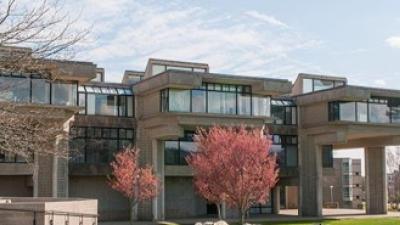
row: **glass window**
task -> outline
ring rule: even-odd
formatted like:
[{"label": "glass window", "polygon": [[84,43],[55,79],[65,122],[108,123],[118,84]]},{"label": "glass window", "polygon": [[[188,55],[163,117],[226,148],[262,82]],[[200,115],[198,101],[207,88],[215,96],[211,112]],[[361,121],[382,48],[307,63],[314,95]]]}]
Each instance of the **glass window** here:
[{"label": "glass window", "polygon": [[53,83],[52,86],[52,104],[58,105],[75,106],[77,102],[77,84],[65,83]]},{"label": "glass window", "polygon": [[87,114],[92,115],[101,115],[118,116],[118,105],[117,100],[118,96],[114,95],[108,95],[92,94],[88,94],[87,97],[88,98],[87,105]]},{"label": "glass window", "polygon": [[183,67],[171,66],[167,66],[167,70],[173,70],[188,71],[192,71],[192,68],[190,67]]},{"label": "glass window", "polygon": [[178,112],[190,112],[190,90],[189,90],[169,89],[169,111]]},{"label": "glass window", "polygon": [[277,124],[284,124],[285,112],[285,107],[273,105],[271,107],[271,115],[274,120],[274,123]]},{"label": "glass window", "polygon": [[326,146],[322,146],[322,163],[324,168],[333,168],[333,149],[331,145],[324,145]]},{"label": "glass window", "polygon": [[[238,94],[238,114],[241,115],[251,115],[251,95],[249,94],[245,94],[242,93]],[[261,108],[260,110],[262,110]]]},{"label": "glass window", "polygon": [[168,165],[175,165],[179,164],[180,155],[179,154],[179,142],[177,141],[166,141],[164,142],[165,156],[165,163]]},{"label": "glass window", "polygon": [[258,116],[266,116],[266,117],[270,116],[270,99],[269,97],[261,96],[253,96],[253,105],[252,103],[253,109],[253,115]]},{"label": "glass window", "polygon": [[385,104],[371,103],[369,103],[369,121],[373,123],[389,123],[390,121],[389,114],[390,116],[390,111],[389,107]]},{"label": "glass window", "polygon": [[313,80],[314,82],[314,91],[324,90],[326,89],[333,88],[334,84],[333,86],[333,81],[329,80],[321,80],[315,79]]},{"label": "glass window", "polygon": [[391,107],[391,111],[392,123],[400,123],[400,107]]},{"label": "glass window", "polygon": [[222,113],[223,111],[222,93],[217,91],[208,91],[208,112],[211,113]]},{"label": "glass window", "polygon": [[206,91],[202,90],[192,90],[192,112],[206,112]]},{"label": "glass window", "polygon": [[285,109],[285,124],[290,125],[298,124],[297,123],[297,114],[296,107],[284,107]]},{"label": "glass window", "polygon": [[50,82],[44,79],[32,79],[32,103],[46,104],[50,104]]},{"label": "glass window", "polygon": [[164,72],[166,69],[164,65],[152,65],[152,75],[154,75]]},{"label": "glass window", "polygon": [[194,142],[190,141],[181,141],[179,142],[180,152],[180,164],[186,165],[187,164],[186,157],[191,154],[191,153],[196,152],[196,146]]},{"label": "glass window", "polygon": [[334,86],[336,87],[343,86],[346,84],[342,81],[335,81]]},{"label": "glass window", "polygon": [[206,72],[206,69],[204,68],[193,68],[193,71],[196,72]]},{"label": "glass window", "polygon": [[345,121],[355,121],[356,116],[355,113],[355,102],[344,102],[340,103],[340,112],[339,110],[340,115],[339,116],[340,120]]},{"label": "glass window", "polygon": [[167,112],[169,111],[169,107],[167,106],[169,106],[168,101],[169,100],[168,95],[168,89],[165,89],[161,91],[161,112]]},{"label": "glass window", "polygon": [[308,93],[313,92],[313,80],[311,79],[303,79],[303,93]]},{"label": "glass window", "polygon": [[129,117],[133,117],[134,115],[134,97],[132,96],[128,96],[126,97],[127,105],[126,103],[127,111],[127,116]]},{"label": "glass window", "polygon": [[81,108],[79,112],[81,114],[85,114],[86,112],[85,108],[86,102],[86,97],[84,93],[79,93],[79,105]]},{"label": "glass window", "polygon": [[357,121],[360,122],[368,122],[368,106],[366,102],[358,102],[356,103],[357,105]]},{"label": "glass window", "polygon": [[127,116],[126,105],[126,96],[118,96],[119,100],[119,116],[123,116],[121,117]]},{"label": "glass window", "polygon": [[29,102],[30,94],[30,79],[26,78],[8,77],[1,77],[0,75],[0,99],[1,101],[22,102]]},{"label": "glass window", "polygon": [[297,167],[298,165],[298,159],[297,146],[295,145],[287,145],[286,148],[286,166],[289,167]]}]

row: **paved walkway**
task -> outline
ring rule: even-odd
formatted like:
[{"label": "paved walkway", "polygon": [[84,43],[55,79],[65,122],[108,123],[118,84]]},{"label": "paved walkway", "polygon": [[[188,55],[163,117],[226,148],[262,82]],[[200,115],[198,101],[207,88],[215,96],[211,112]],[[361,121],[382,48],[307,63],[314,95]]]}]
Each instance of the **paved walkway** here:
[{"label": "paved walkway", "polygon": [[[390,212],[386,215],[366,215],[364,210],[352,209],[323,209],[323,218],[328,219],[334,219],[357,218],[368,218],[391,217],[400,217],[400,212]],[[248,220],[254,222],[261,221],[300,221],[305,220],[316,219],[318,218],[304,217],[299,217],[297,209],[290,209],[288,210],[281,210],[279,215],[269,215],[252,217]],[[215,218],[192,218],[188,219],[183,219],[169,220],[179,224],[192,225],[199,221],[215,221]],[[162,222],[158,223],[150,221],[139,221],[134,223],[134,225],[145,225],[164,224],[168,224]],[[99,225],[130,225],[130,222],[100,222]],[[237,220],[229,220],[228,218],[228,222],[235,221]]]}]

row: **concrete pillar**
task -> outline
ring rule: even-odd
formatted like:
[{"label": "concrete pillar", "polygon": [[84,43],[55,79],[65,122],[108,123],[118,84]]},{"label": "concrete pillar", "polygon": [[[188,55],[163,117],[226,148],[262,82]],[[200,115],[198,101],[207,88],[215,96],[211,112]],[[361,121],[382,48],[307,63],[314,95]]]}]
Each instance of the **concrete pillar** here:
[{"label": "concrete pillar", "polygon": [[299,189],[299,215],[303,216],[314,217],[318,217],[322,216],[322,151],[321,146],[316,145],[312,136],[302,135],[300,136],[299,155],[299,178],[300,182]]},{"label": "concrete pillar", "polygon": [[161,141],[156,140],[152,140],[152,148],[153,166],[154,170],[160,181],[159,193],[157,197],[153,200],[152,208],[153,214],[153,219],[156,220],[164,220],[165,218],[165,185],[164,160],[164,151],[163,142]]},{"label": "concrete pillar", "polygon": [[276,186],[276,187],[272,189],[272,197],[271,195],[272,199],[271,199],[272,201],[272,213],[275,214],[279,214],[280,210],[280,186]]},{"label": "concrete pillar", "polygon": [[221,215],[222,219],[226,219],[226,203],[224,202],[222,202],[221,207]]},{"label": "concrete pillar", "polygon": [[378,147],[369,147],[365,148],[365,161],[366,183],[366,214],[387,214],[387,186],[386,165],[386,161],[385,148],[383,145]]}]

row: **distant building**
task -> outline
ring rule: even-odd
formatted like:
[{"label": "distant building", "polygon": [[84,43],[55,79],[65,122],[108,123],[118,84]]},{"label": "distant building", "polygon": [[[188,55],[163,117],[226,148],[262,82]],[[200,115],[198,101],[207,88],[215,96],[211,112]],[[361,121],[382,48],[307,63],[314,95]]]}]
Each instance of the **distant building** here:
[{"label": "distant building", "polygon": [[[362,203],[365,199],[363,190],[364,184],[364,178],[361,174],[361,159],[341,158],[334,158],[333,162],[333,166],[332,170],[325,170],[326,174],[324,174],[323,185],[323,199],[324,205],[328,205],[330,203],[337,203],[339,208],[360,208],[362,205]],[[332,194],[330,193],[332,188]]]}]

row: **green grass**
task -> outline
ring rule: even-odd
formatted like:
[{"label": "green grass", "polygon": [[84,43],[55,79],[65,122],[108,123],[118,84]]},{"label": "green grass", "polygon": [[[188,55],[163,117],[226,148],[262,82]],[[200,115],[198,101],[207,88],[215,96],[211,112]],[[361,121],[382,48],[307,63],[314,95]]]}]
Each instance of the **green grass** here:
[{"label": "green grass", "polygon": [[348,219],[334,220],[312,221],[303,221],[281,222],[269,222],[257,223],[255,224],[270,225],[315,225],[319,224],[326,225],[400,225],[400,218],[371,218],[369,219]]}]

